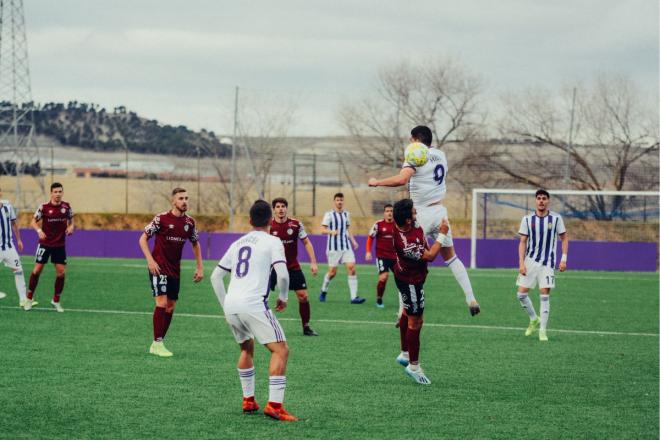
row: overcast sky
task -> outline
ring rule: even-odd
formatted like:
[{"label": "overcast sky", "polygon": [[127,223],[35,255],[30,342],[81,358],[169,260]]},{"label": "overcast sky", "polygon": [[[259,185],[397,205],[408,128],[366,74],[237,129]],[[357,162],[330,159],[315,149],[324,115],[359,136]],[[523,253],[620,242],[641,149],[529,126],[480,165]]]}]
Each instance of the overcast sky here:
[{"label": "overcast sky", "polygon": [[658,0],[584,0],[562,1],[519,0],[482,1],[468,0],[383,1],[367,0],[300,1],[141,0],[24,0],[33,92],[36,102],[73,100],[98,103],[109,109],[122,104],[146,117],[172,124],[230,133],[234,86],[239,85],[245,94],[271,103],[290,98],[298,104],[295,135],[343,134],[335,113],[341,102],[372,90],[379,68],[405,59],[414,60],[437,55],[458,57],[467,68],[483,78],[489,101],[505,90],[538,84],[553,87],[579,80],[587,80],[599,72],[610,71],[627,74],[641,86],[658,94],[659,20]]}]

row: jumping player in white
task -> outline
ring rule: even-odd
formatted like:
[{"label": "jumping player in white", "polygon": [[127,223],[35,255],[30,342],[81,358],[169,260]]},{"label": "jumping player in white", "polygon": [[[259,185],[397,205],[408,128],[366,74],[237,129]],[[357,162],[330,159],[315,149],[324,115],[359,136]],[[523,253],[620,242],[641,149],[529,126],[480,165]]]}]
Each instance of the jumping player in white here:
[{"label": "jumping player in white", "polygon": [[[517,296],[523,309],[528,313],[530,321],[524,336],[531,336],[540,324],[539,341],[548,341],[546,330],[550,308],[550,291],[555,285],[556,245],[558,235],[562,243],[562,254],[559,266],[559,272],[565,272],[567,262],[568,240],[565,227],[562,217],[557,213],[549,210],[550,195],[546,190],[540,189],[535,193],[535,211],[523,217],[519,230],[520,240],[518,253],[519,257],[519,273],[517,281],[518,290]],[[540,292],[540,320],[527,293],[538,284]]]},{"label": "jumping player in white", "polygon": [[[230,246],[211,276],[213,288],[224,311],[226,320],[240,348],[240,354],[237,367],[243,391],[243,412],[250,413],[257,411],[259,406],[255,400],[254,339],[265,346],[271,353],[269,372],[269,399],[263,414],[281,421],[298,421],[296,417],[288,413],[283,407],[286,378],[285,374],[289,351],[283,329],[268,306],[269,284],[272,269],[276,272],[278,297],[276,308],[278,312],[285,310],[287,304],[289,285],[289,277],[283,244],[280,239],[269,234],[272,211],[269,203],[258,199],[250,209],[250,222],[253,227],[253,231],[245,235]],[[231,278],[227,293],[222,279],[231,272]]]},{"label": "jumping player in white", "polygon": [[[411,142],[420,142],[429,147],[428,160],[423,166],[417,167],[404,161],[400,174],[383,179],[370,178],[368,182],[369,186],[376,187],[380,186],[395,187],[409,184],[409,193],[417,212],[417,220],[426,235],[436,240],[439,235],[439,227],[443,219],[448,219],[447,209],[442,203],[446,193],[446,178],[448,171],[448,166],[445,154],[437,148],[431,146],[433,134],[427,126],[417,126],[411,130]],[[470,314],[474,316],[480,313],[480,307],[474,295],[469,277],[464,265],[455,253],[450,227],[450,230],[442,240],[440,253],[446,266],[450,268],[455,278],[463,290]]]}]

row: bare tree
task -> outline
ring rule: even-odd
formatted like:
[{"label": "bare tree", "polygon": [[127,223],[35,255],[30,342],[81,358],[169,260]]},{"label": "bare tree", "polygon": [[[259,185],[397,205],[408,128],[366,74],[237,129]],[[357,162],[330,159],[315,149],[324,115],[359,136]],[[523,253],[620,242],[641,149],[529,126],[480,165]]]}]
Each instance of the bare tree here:
[{"label": "bare tree", "polygon": [[449,142],[462,142],[471,137],[483,121],[483,116],[477,113],[478,98],[481,88],[480,80],[465,69],[461,64],[450,58],[440,58],[423,65],[415,65],[405,62],[381,70],[374,93],[343,106],[339,113],[341,124],[354,139],[365,168],[376,170],[395,167],[400,163],[404,144],[408,137],[408,130],[417,125],[428,125],[433,131],[436,145],[441,146]]},{"label": "bare tree", "polygon": [[[507,95],[503,100],[505,115],[498,124],[502,135],[514,138],[515,142],[525,144],[524,148],[487,142],[476,148],[465,159],[473,167],[487,169],[494,180],[515,182],[538,187],[552,186],[560,183],[573,188],[587,190],[616,190],[657,188],[659,135],[657,126],[658,110],[647,98],[650,94],[641,93],[627,77],[616,75],[603,75],[596,78],[591,85],[564,89],[559,94],[537,88]],[[599,196],[588,198],[595,218],[610,219],[624,200],[621,196],[609,200]],[[649,170],[656,178],[648,179]]]}]

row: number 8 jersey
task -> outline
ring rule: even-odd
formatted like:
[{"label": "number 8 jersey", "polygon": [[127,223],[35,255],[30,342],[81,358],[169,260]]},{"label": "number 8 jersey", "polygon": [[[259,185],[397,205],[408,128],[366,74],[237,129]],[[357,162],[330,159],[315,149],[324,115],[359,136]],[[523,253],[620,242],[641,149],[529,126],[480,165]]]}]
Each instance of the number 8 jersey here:
[{"label": "number 8 jersey", "polygon": [[428,158],[427,163],[420,167],[404,162],[402,168],[413,168],[415,171],[409,182],[409,189],[410,197],[416,207],[423,207],[440,201],[445,198],[446,190],[446,178],[448,167],[445,154],[441,151],[434,147],[429,147]]},{"label": "number 8 jersey", "polygon": [[260,312],[268,310],[269,283],[272,266],[280,262],[286,264],[284,248],[280,239],[263,231],[252,231],[233,243],[219,262],[217,266],[232,273],[223,308],[225,314]]}]

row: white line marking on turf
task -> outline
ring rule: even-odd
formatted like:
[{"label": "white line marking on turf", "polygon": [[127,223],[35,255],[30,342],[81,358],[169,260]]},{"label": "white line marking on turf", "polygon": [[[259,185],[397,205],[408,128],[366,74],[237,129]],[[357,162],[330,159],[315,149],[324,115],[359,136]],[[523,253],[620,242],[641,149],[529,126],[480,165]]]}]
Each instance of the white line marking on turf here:
[{"label": "white line marking on turf", "polygon": [[[570,334],[587,335],[635,336],[652,337],[659,337],[659,334],[651,333],[629,332],[599,331],[560,329],[552,328],[551,332]],[[425,322],[424,327],[431,327],[492,330],[521,331],[525,329],[521,327],[494,326],[482,325],[429,323]],[[111,310],[89,309],[76,309],[66,308],[65,312],[89,313],[131,315],[152,315],[154,312]],[[394,322],[355,320],[318,319],[314,322],[326,323],[380,325],[393,326]],[[179,317],[183,317],[209,319],[224,319],[224,315],[189,314],[191,313],[175,313]],[[299,321],[299,318],[286,318],[282,317],[277,320],[288,321]],[[51,311],[54,309],[37,307],[32,310]],[[5,306],[0,306],[0,309],[19,309],[19,307]]]}]

